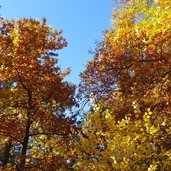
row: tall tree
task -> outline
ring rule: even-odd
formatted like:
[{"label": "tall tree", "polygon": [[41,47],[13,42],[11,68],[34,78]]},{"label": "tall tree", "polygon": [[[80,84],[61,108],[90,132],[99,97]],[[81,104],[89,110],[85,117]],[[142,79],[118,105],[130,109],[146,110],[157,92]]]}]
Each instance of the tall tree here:
[{"label": "tall tree", "polygon": [[134,0],[135,4],[127,3],[118,10],[115,9],[112,20],[112,28],[104,33],[104,40],[98,46],[96,50],[95,57],[88,63],[85,71],[81,75],[82,80],[80,84],[80,97],[93,98],[93,109],[86,115],[84,124],[80,133],[77,151],[78,155],[78,162],[76,166],[78,170],[143,170],[171,170],[171,154],[170,137],[171,133],[170,126],[171,104],[171,18],[171,1],[167,0],[163,0],[153,3],[149,6],[142,1]]},{"label": "tall tree", "polygon": [[1,146],[3,150],[3,164],[12,163],[7,165],[8,170],[10,166],[15,167],[19,171],[29,168],[31,170],[32,167],[37,167],[37,170],[43,167],[48,169],[58,167],[63,168],[65,170],[67,166],[66,157],[67,150],[65,145],[69,140],[71,129],[73,123],[71,119],[65,117],[65,110],[70,109],[75,104],[74,95],[75,87],[73,84],[63,81],[63,78],[68,75],[70,71],[69,69],[62,72],[57,64],[57,51],[67,46],[67,42],[61,35],[62,31],[57,31],[46,25],[46,20],[44,19],[40,22],[34,19],[20,19],[17,21],[13,20],[5,20],[1,18],[0,25],[0,107],[0,135],[4,140]]},{"label": "tall tree", "polygon": [[[170,69],[171,65],[170,57],[171,53],[170,39],[171,27],[170,23],[171,19],[170,8],[171,10],[171,4],[169,0],[164,0],[154,4],[149,9],[144,3],[140,3],[135,6],[129,4],[125,6],[120,10],[114,11],[112,22],[113,25],[111,30],[107,30],[104,36],[104,41],[99,46],[93,60],[88,63],[85,71],[81,75],[82,80],[80,84],[80,93],[88,98],[89,98],[90,94],[94,94],[94,98],[98,100],[105,97],[108,108],[112,103],[111,107],[116,109],[116,113],[123,117],[125,112],[133,112],[132,103],[138,102],[142,111],[146,108],[151,107],[154,109],[160,110],[162,114],[170,114],[170,89],[171,81],[170,77],[171,73]],[[117,106],[123,106],[122,110],[118,111],[119,107]]]}]

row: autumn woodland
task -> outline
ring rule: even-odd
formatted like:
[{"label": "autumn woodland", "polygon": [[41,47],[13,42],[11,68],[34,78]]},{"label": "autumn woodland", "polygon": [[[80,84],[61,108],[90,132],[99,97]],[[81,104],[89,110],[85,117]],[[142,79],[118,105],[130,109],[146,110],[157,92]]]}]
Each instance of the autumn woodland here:
[{"label": "autumn woodland", "polygon": [[103,32],[103,40],[97,44],[91,60],[87,63],[84,71],[80,73],[81,80],[78,86],[66,81],[65,77],[70,74],[70,69],[62,71],[58,64],[58,51],[67,48],[67,41],[62,35],[62,30],[57,30],[47,25],[45,18],[41,20],[22,18],[17,20],[0,18],[0,170],[5,171],[171,171],[171,165],[171,0],[123,0],[118,2],[118,8],[114,10],[111,20],[111,28]]}]

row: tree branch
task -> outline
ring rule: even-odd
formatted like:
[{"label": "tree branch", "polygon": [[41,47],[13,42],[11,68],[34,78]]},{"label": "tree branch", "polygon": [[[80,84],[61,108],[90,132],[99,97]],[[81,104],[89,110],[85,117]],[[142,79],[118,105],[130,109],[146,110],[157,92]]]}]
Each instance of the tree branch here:
[{"label": "tree branch", "polygon": [[29,137],[33,136],[42,135],[52,135],[65,136],[69,136],[69,134],[62,133],[52,132],[40,132],[36,133],[33,133],[29,134]]}]

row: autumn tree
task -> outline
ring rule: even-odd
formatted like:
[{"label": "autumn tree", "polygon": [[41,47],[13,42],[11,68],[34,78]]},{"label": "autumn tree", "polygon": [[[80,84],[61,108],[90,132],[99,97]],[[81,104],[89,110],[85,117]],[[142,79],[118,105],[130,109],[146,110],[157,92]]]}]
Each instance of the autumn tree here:
[{"label": "autumn tree", "polygon": [[112,104],[111,107],[116,109],[116,114],[124,117],[125,114],[133,111],[132,104],[138,102],[139,106],[142,111],[149,107],[159,110],[163,115],[170,115],[170,77],[171,73],[170,69],[171,63],[170,57],[171,53],[170,40],[171,35],[170,34],[171,27],[170,23],[171,19],[170,10],[171,6],[170,1],[164,0],[154,4],[149,8],[144,4],[137,1],[138,5],[134,6],[127,4],[123,9],[114,11],[112,22],[112,29],[105,32],[103,41],[97,48],[94,59],[88,63],[85,71],[81,75],[82,80],[80,84],[80,94],[87,98],[92,94],[97,101],[102,98],[106,100],[108,107]]},{"label": "autumn tree", "polygon": [[12,168],[19,171],[36,169],[55,170],[59,168],[62,170],[67,170],[72,161],[67,156],[70,152],[70,135],[73,122],[70,118],[66,118],[65,113],[66,109],[70,110],[75,103],[74,96],[75,86],[68,82],[63,81],[63,78],[69,74],[70,70],[68,69],[62,72],[57,64],[58,60],[57,61],[58,50],[62,49],[67,46],[67,42],[62,36],[62,31],[55,30],[46,24],[46,20],[44,18],[41,23],[35,19],[19,19],[18,21],[12,20],[5,20],[1,17],[0,24],[0,155],[1,165],[3,170]]},{"label": "autumn tree", "polygon": [[93,109],[85,116],[85,121],[83,125],[82,131],[80,131],[80,141],[78,144],[78,158],[77,168],[85,170],[171,170],[170,159],[170,151],[171,153],[170,138],[171,90],[171,23],[171,3],[169,0],[155,1],[149,5],[143,1],[134,0],[134,3],[126,3],[120,8],[114,11],[112,21],[112,29],[105,31],[103,41],[98,44],[94,58],[87,65],[85,71],[81,73],[82,80],[79,88],[80,98],[94,99]]}]

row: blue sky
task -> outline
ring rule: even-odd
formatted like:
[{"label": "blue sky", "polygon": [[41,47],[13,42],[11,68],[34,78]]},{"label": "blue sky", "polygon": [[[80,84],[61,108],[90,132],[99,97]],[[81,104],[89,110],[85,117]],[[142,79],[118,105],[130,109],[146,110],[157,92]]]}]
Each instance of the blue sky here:
[{"label": "blue sky", "polygon": [[102,34],[103,30],[110,28],[110,24],[112,12],[112,8],[114,7],[114,0],[0,0],[0,4],[2,7],[0,11],[1,15],[6,19],[13,18],[18,18],[22,17],[31,18],[37,18],[41,20],[44,16],[47,20],[47,23],[58,30],[61,29],[63,30],[63,36],[67,39],[68,43],[68,47],[59,52],[59,64],[63,70],[71,66],[72,71],[70,75],[65,79],[75,84],[79,84],[79,73],[85,69],[86,62],[94,57],[87,52],[91,49],[94,50],[95,46],[95,40],[99,41],[102,40]]}]

